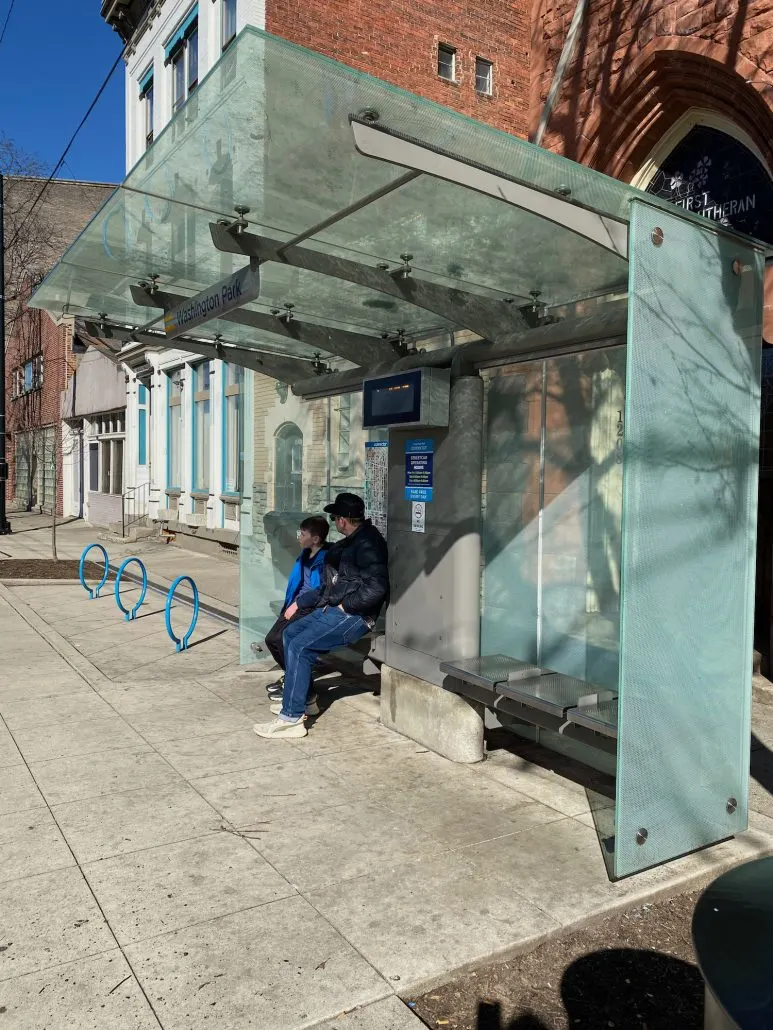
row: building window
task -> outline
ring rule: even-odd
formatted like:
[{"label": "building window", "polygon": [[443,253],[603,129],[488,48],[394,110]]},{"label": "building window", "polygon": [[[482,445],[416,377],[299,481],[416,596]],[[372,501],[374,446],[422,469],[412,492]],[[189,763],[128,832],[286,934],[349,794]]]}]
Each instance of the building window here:
[{"label": "building window", "polygon": [[437,69],[440,77],[452,82],[456,81],[456,50],[445,44],[439,44],[438,49],[438,62]]},{"label": "building window", "polygon": [[196,492],[208,493],[210,489],[211,469],[211,386],[213,363],[207,360],[193,367],[194,390],[193,405],[194,410],[193,457],[193,487]]},{"label": "building window", "polygon": [[152,144],[154,136],[154,91],[153,68],[151,64],[151,67],[145,74],[140,81],[140,99],[143,121],[146,148]]},{"label": "building window", "polygon": [[99,492],[105,494],[121,494],[123,489],[123,459],[125,424],[125,415],[119,412],[101,417],[93,423],[90,432],[93,441],[89,443],[89,488],[91,492]]},{"label": "building window", "polygon": [[224,473],[224,492],[237,494],[241,489],[241,458],[242,436],[241,416],[242,410],[242,395],[244,379],[244,368],[229,364],[225,366],[226,378],[224,393],[224,442],[225,450]]},{"label": "building window", "polygon": [[303,436],[299,427],[293,423],[286,423],[277,432],[275,438],[274,507],[277,511],[297,513],[302,512],[303,452]]},{"label": "building window", "polygon": [[96,443],[89,443],[89,492],[99,492],[99,445]]},{"label": "building window", "polygon": [[148,389],[142,384],[138,384],[138,465],[143,466],[147,465],[147,437],[148,415]]},{"label": "building window", "polygon": [[167,425],[168,435],[167,462],[167,487],[173,489],[180,489],[182,481],[182,459],[183,419],[182,390],[183,383],[182,370],[178,369],[168,376],[168,400]]},{"label": "building window", "polygon": [[492,62],[476,56],[475,71],[475,87],[477,92],[486,95],[492,95],[493,91],[493,66]]},{"label": "building window", "polygon": [[173,112],[177,111],[194,90],[198,83],[198,5],[196,3],[189,13],[172,36],[165,48],[165,62],[172,66],[172,100]]},{"label": "building window", "polygon": [[338,400],[338,423],[337,446],[337,471],[343,475],[349,472],[351,461],[351,423],[352,393],[347,393],[340,396]]},{"label": "building window", "polygon": [[222,0],[222,48],[225,50],[236,36],[236,10],[237,0]]},{"label": "building window", "polygon": [[42,388],[43,382],[43,354],[37,354],[17,369],[13,377],[13,390],[14,396],[18,397]]}]

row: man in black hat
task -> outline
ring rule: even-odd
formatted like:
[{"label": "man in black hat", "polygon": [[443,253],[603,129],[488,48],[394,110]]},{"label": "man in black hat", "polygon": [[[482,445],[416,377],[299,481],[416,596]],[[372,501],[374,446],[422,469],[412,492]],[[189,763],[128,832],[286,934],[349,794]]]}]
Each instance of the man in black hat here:
[{"label": "man in black hat", "polygon": [[305,593],[298,601],[305,608],[314,608],[308,616],[288,626],[284,635],[286,671],[282,702],[271,709],[278,717],[274,722],[254,725],[254,731],[261,737],[302,737],[306,735],[304,720],[313,667],[320,655],[354,643],[372,628],[389,596],[388,559],[386,542],[380,533],[365,516],[364,500],[353,493],[339,493],[334,503],[324,507],[343,539],[330,549],[327,560],[325,583],[316,590]]}]

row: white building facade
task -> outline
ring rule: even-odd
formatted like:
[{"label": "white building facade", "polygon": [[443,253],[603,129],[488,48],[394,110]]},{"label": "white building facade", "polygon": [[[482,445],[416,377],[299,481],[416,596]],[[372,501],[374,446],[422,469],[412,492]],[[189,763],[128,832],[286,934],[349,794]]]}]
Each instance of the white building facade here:
[{"label": "white building facade", "polygon": [[[129,507],[176,534],[184,534],[232,547],[238,544],[244,462],[244,391],[252,385],[252,374],[240,367],[175,350],[147,348],[127,367],[127,391],[125,484]],[[126,169],[133,167],[195,90],[245,25],[264,27],[264,0],[155,0],[147,5],[126,52]]]}]

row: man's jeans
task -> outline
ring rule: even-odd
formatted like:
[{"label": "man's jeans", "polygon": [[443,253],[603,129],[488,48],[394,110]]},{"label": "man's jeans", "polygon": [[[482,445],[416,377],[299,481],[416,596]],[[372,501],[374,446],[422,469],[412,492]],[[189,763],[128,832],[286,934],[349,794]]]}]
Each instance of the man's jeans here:
[{"label": "man's jeans", "polygon": [[320,655],[354,643],[369,631],[369,624],[362,616],[346,614],[338,608],[329,607],[315,610],[304,618],[289,625],[283,635],[286,672],[281,715],[286,718],[296,720],[305,714],[307,697],[310,689],[313,666]]}]

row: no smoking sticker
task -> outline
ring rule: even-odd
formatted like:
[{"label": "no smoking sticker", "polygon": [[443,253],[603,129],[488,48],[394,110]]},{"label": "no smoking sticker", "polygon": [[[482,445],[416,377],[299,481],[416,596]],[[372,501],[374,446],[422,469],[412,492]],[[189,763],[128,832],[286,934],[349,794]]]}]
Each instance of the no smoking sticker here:
[{"label": "no smoking sticker", "polygon": [[422,502],[412,502],[412,532],[425,533],[426,505]]}]

